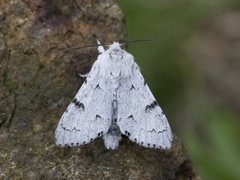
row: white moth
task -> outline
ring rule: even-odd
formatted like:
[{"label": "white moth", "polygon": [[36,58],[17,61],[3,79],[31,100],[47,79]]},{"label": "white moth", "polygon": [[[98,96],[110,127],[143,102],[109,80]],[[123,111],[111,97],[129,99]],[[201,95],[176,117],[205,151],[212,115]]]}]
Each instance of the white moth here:
[{"label": "white moth", "polygon": [[166,117],[163,113],[156,100],[145,82],[138,66],[134,61],[134,57],[132,55],[121,48],[119,42],[114,42],[106,52],[101,45],[98,49],[100,54],[92,67],[90,72],[86,75],[87,78],[74,98],[62,116],[55,132],[56,145],[65,146],[77,146],[89,143],[96,138],[103,136],[105,147],[108,149],[117,149],[123,133],[132,141],[137,143],[142,146],[152,148],[161,148],[166,149],[170,148],[173,137]]}]

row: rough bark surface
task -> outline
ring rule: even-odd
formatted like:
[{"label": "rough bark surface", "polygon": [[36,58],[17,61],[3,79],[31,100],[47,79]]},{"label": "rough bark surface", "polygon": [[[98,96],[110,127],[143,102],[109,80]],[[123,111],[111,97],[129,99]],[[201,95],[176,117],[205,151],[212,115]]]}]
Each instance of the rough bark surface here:
[{"label": "rough bark surface", "polygon": [[68,148],[56,147],[54,141],[54,131],[63,112],[81,85],[81,80],[77,73],[87,73],[97,56],[97,48],[84,48],[76,51],[65,51],[69,48],[86,45],[95,44],[96,37],[104,43],[111,43],[115,40],[121,41],[126,39],[126,33],[124,27],[124,17],[119,7],[113,2],[109,0],[72,0],[68,1],[60,0],[1,0],[0,5],[0,122],[0,179],[106,179],[199,179],[180,140],[175,137],[172,148],[166,151],[146,148],[141,147],[131,142],[126,137],[121,141],[119,149],[115,151],[105,150],[102,139],[98,139],[91,143],[82,147]]}]

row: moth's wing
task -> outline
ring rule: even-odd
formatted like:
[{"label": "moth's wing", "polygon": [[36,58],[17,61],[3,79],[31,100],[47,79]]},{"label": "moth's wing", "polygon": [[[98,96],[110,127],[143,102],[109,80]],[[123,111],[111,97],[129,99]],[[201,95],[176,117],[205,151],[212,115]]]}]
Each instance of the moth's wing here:
[{"label": "moth's wing", "polygon": [[157,148],[161,148],[166,149],[171,147],[172,135],[171,130],[166,117],[163,113],[162,110],[155,99],[149,88],[145,82],[143,77],[136,63],[134,62],[132,72],[132,77],[123,79],[120,86],[118,90],[118,121],[117,123],[122,133],[128,136],[130,140],[135,142],[142,146],[146,147]]},{"label": "moth's wing", "polygon": [[87,77],[87,78],[74,98],[62,116],[55,132],[55,139],[57,145],[66,146],[76,146],[88,143],[96,138],[101,136],[107,132],[110,126],[111,122],[111,107],[112,97],[107,87],[108,81],[102,78],[99,78],[99,67],[96,61]]}]

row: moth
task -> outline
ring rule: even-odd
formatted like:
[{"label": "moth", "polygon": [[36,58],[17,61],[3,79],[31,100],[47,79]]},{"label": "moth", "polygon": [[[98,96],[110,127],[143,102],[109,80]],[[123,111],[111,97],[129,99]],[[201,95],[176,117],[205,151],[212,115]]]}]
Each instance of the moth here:
[{"label": "moth", "polygon": [[142,75],[139,66],[135,63],[134,58],[131,54],[121,48],[121,44],[115,42],[105,51],[103,47],[99,45],[98,50],[100,54],[92,66],[90,72],[86,75],[86,79],[74,98],[65,111],[60,120],[55,132],[55,140],[57,145],[64,146],[79,146],[90,142],[99,137],[103,137],[106,149],[117,149],[122,135],[126,135],[130,140],[142,146],[150,148],[158,148],[167,149],[171,147],[173,136],[167,119],[155,98],[151,92]]}]

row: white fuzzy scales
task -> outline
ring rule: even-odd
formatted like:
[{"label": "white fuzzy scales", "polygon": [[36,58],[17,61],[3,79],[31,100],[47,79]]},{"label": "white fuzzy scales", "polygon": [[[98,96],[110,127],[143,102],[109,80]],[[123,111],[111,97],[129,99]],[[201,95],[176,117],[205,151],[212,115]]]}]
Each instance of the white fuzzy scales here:
[{"label": "white fuzzy scales", "polygon": [[107,149],[117,149],[123,133],[132,141],[142,146],[152,148],[160,148],[167,149],[171,147],[172,138],[172,133],[166,117],[163,113],[156,100],[145,82],[138,66],[135,62],[133,56],[121,48],[119,43],[115,42],[105,52],[103,47],[99,48],[100,54],[89,72],[85,81],[76,95],[62,116],[55,132],[56,145],[65,146],[78,146],[89,143],[98,137],[103,137],[105,145]]}]

